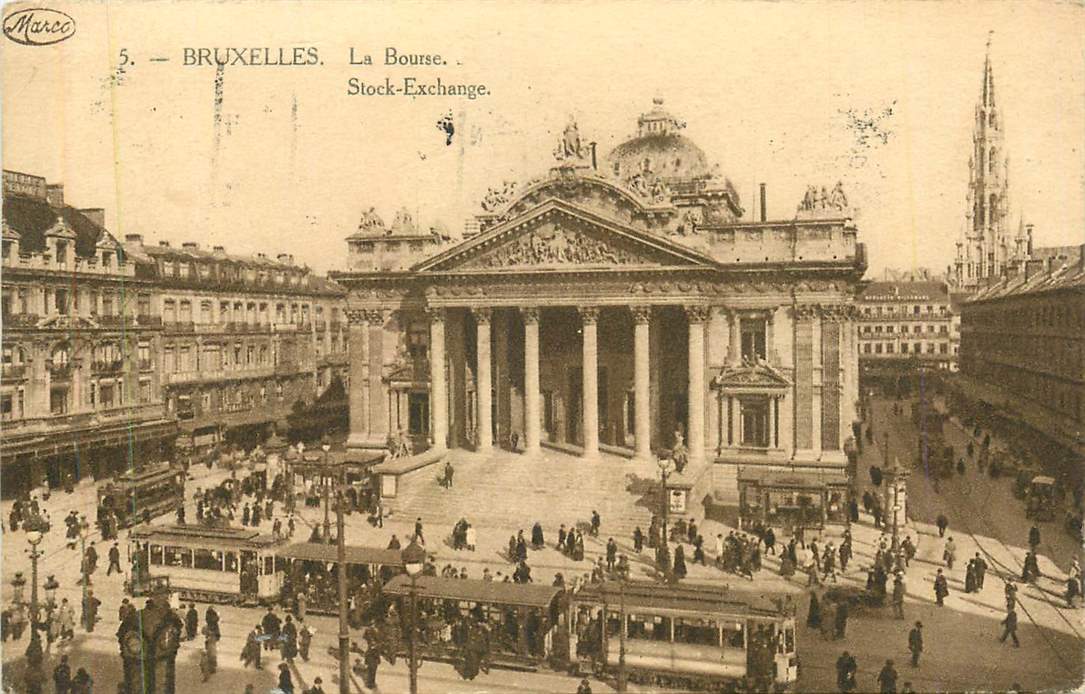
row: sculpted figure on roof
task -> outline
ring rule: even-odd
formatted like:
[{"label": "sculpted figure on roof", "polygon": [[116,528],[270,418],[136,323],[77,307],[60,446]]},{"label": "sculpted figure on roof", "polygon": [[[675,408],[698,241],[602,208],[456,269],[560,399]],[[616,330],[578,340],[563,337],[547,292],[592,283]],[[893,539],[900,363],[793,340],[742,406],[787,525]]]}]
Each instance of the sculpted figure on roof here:
[{"label": "sculpted figure on roof", "polygon": [[364,231],[372,231],[383,230],[385,226],[383,221],[380,216],[376,213],[375,208],[371,206],[369,209],[363,212],[359,224],[359,230]]}]

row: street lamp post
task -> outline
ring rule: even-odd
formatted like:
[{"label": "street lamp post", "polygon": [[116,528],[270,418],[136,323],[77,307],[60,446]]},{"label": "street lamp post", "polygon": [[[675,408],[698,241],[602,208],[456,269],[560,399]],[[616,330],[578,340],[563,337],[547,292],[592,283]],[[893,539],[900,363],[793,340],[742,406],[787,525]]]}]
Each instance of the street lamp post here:
[{"label": "street lamp post", "polygon": [[668,530],[667,526],[669,505],[667,490],[667,482],[673,463],[671,457],[661,457],[656,461],[661,473],[661,502],[662,532],[661,536],[662,546],[661,558],[664,559],[663,568],[666,576],[670,574],[670,565],[668,541]]},{"label": "street lamp post", "polygon": [[417,542],[417,537],[401,552],[402,560],[411,582],[410,588],[411,614],[408,632],[409,694],[417,694],[418,690],[415,635],[418,612],[417,607],[417,595],[416,580],[423,568],[426,555],[425,551]]},{"label": "street lamp post", "polygon": [[619,614],[619,656],[616,688],[618,692],[626,693],[627,687],[626,658],[626,624],[625,601],[625,579],[624,572],[619,574]]},{"label": "street lamp post", "polygon": [[31,546],[30,555],[32,566],[31,580],[30,617],[32,632],[36,632],[39,625],[38,592],[38,559],[42,557],[44,553],[38,550],[38,545],[42,542],[43,536],[41,532],[37,530],[32,530],[27,533],[27,540]]},{"label": "street lamp post", "polygon": [[[340,465],[336,494],[337,510],[337,542],[339,622],[339,637],[340,694],[350,694],[349,653],[349,636],[347,612],[347,592],[345,538],[345,523],[342,499],[343,475],[343,469]],[[325,455],[327,455],[327,444],[325,444]]]},{"label": "street lamp post", "polygon": [[324,453],[324,474],[322,474],[324,485],[324,510],[323,533],[324,543],[330,543],[330,521],[329,517],[330,489],[331,485],[329,481],[327,473],[328,469],[328,454],[331,446],[326,442],[321,446]]},{"label": "street lamp post", "polygon": [[53,609],[56,604],[56,592],[60,585],[54,575],[49,575],[44,583],[44,588],[46,596],[46,605],[49,610]]}]

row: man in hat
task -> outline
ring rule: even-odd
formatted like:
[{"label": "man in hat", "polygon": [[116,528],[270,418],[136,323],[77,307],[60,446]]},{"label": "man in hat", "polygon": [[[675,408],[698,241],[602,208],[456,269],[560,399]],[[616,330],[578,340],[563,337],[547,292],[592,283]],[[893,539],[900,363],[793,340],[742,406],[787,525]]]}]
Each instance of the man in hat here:
[{"label": "man in hat", "polygon": [[922,622],[917,621],[914,627],[909,634],[909,649],[911,653],[911,663],[913,667],[918,667],[920,656],[923,650]]}]

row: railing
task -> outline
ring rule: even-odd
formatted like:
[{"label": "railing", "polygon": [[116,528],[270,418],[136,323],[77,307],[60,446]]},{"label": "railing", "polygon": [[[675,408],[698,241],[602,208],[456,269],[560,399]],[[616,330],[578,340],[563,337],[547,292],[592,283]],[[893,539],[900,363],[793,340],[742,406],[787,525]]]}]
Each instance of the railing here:
[{"label": "railing", "polygon": [[3,324],[6,329],[29,328],[36,327],[39,320],[40,316],[33,314],[3,314]]},{"label": "railing", "polygon": [[20,433],[48,432],[66,428],[78,428],[98,426],[114,422],[128,422],[166,418],[165,406],[161,403],[123,406],[88,412],[73,413],[9,420],[4,423],[5,437]]},{"label": "railing", "polygon": [[63,364],[61,365],[54,365],[49,367],[51,378],[55,381],[70,380],[72,373],[72,366],[69,364]]},{"label": "railing", "polygon": [[25,364],[11,364],[2,366],[2,377],[4,380],[13,379],[20,379],[24,377],[28,370],[28,366]]},{"label": "railing", "polygon": [[163,323],[161,316],[157,316],[146,314],[141,314],[137,316],[137,324],[144,327],[160,327]]},{"label": "railing", "polygon": [[96,361],[92,363],[92,370],[96,372],[114,372],[123,371],[124,367],[124,359],[118,358],[120,359]]},{"label": "railing", "polygon": [[150,359],[142,359],[138,361],[138,369],[141,371],[154,371],[154,361]]},{"label": "railing", "polygon": [[164,324],[164,329],[168,332],[185,332],[189,333],[194,332],[195,328],[194,323],[190,321],[178,322],[165,321]]},{"label": "railing", "polygon": [[172,385],[177,384],[210,381],[241,379],[266,378],[278,372],[276,368],[265,366],[259,368],[206,370],[177,372],[166,374],[166,381]]}]

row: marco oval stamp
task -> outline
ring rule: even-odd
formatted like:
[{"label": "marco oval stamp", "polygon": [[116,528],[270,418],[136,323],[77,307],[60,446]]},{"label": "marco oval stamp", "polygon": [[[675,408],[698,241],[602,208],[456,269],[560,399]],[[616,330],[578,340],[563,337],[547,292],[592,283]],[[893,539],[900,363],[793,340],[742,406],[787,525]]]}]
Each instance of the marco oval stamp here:
[{"label": "marco oval stamp", "polygon": [[3,34],[12,41],[26,46],[43,46],[57,44],[70,38],[76,33],[76,23],[72,17],[62,11],[45,8],[28,8],[13,12],[3,19]]}]

